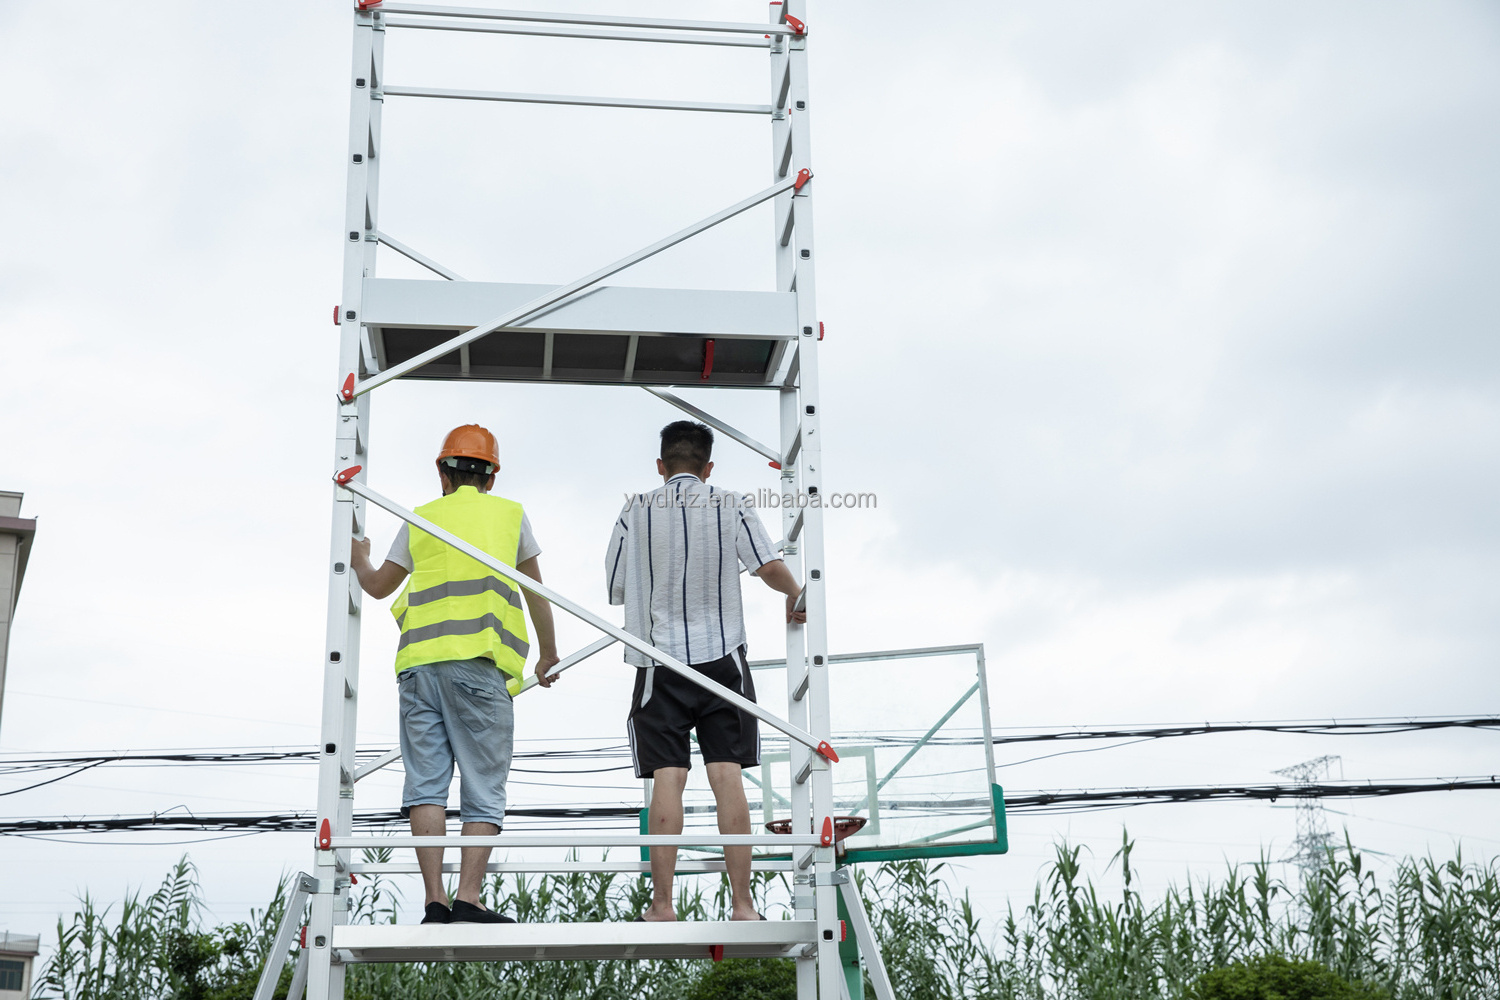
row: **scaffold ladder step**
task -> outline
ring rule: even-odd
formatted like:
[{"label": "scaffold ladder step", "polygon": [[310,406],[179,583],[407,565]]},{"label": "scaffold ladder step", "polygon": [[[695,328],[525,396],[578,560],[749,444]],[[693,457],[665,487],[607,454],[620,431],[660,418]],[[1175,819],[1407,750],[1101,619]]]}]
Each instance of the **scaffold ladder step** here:
[{"label": "scaffold ladder step", "polygon": [[712,950],[727,958],[772,957],[795,958],[818,939],[814,921],[768,920],[764,921],[647,923],[643,922],[581,922],[550,924],[335,925],[331,943],[336,960],[347,962],[503,961],[710,958]]}]

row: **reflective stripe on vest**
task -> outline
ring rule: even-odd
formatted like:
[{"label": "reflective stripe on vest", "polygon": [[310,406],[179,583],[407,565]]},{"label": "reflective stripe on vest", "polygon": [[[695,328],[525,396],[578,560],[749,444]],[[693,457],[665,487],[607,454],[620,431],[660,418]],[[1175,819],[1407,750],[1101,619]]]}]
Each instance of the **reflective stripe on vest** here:
[{"label": "reflective stripe on vest", "polygon": [[[489,568],[414,526],[409,531],[413,570],[403,592],[390,609],[402,631],[396,658],[396,671],[433,662],[487,658],[509,676],[508,685],[513,695],[519,688],[530,646],[520,590],[492,573]],[[521,531],[522,506],[510,500],[481,493],[467,485],[442,498],[417,508],[417,513],[512,567],[515,563]]]}]

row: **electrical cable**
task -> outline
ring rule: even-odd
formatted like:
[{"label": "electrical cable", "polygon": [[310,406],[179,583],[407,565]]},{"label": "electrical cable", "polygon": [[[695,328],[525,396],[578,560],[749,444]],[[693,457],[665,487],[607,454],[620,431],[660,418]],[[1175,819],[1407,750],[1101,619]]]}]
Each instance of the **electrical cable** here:
[{"label": "electrical cable", "polygon": [[[1047,813],[1119,808],[1149,804],[1236,800],[1275,801],[1280,798],[1366,798],[1441,791],[1500,790],[1500,775],[1461,778],[1281,785],[1246,785],[1052,790],[1008,795],[1005,799],[1006,812],[1025,811]],[[169,816],[164,814],[130,817],[63,817],[43,819],[0,819],[0,836],[24,836],[51,833],[92,833],[205,830],[213,831],[288,832],[313,831],[320,820],[311,812],[267,815]],[[561,805],[507,809],[506,816],[519,819],[560,820],[637,819],[640,806],[620,805]],[[938,810],[951,815],[954,810],[966,808],[989,809],[988,799],[945,800],[894,800],[881,803],[882,812]],[[399,812],[357,812],[353,818],[353,829],[378,830],[404,822]],[[459,811],[450,809],[448,815],[456,818]],[[544,829],[570,829],[553,825]]]}]

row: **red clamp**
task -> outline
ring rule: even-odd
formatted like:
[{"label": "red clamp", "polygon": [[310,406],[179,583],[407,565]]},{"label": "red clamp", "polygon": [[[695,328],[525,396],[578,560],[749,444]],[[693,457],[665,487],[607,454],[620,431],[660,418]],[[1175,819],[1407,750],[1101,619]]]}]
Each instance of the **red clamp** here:
[{"label": "red clamp", "polygon": [[300,931],[300,947],[306,948],[307,944],[307,926],[303,925]]},{"label": "red clamp", "polygon": [[839,920],[840,930],[840,935],[839,939],[841,943],[847,940],[847,923],[843,920]]},{"label": "red clamp", "polygon": [[724,945],[713,945],[709,946],[709,951],[711,959],[715,962],[722,962],[724,955]]},{"label": "red clamp", "polygon": [[321,821],[317,841],[317,846],[319,850],[327,850],[331,849],[331,827],[330,820],[325,818]]},{"label": "red clamp", "polygon": [[780,462],[774,461],[768,462],[769,467],[777,470],[781,470],[782,466]]},{"label": "red clamp", "polygon": [[785,21],[788,26],[792,28],[794,34],[798,36],[802,36],[806,34],[807,27],[805,23],[789,13],[785,15]]},{"label": "red clamp", "polygon": [[341,306],[336,304],[333,308],[333,323],[336,325],[340,325],[339,315]]},{"label": "red clamp", "polygon": [[340,393],[340,397],[343,402],[352,402],[355,397],[354,389],[355,385],[355,373],[350,373],[346,378],[342,386]]},{"label": "red clamp", "polygon": [[834,826],[832,817],[825,817],[820,838],[821,845],[825,847],[831,846],[835,843]]},{"label": "red clamp", "polygon": [[798,173],[793,186],[793,192],[800,191],[803,186],[811,179],[812,174],[809,168],[801,168]]},{"label": "red clamp", "polygon": [[356,0],[356,8],[361,11],[370,10],[380,5],[381,0]]},{"label": "red clamp", "polygon": [[357,465],[348,468],[337,473],[334,477],[334,481],[340,485],[347,485],[361,470],[363,466]]},{"label": "red clamp", "polygon": [[357,877],[351,872],[350,878],[350,882],[351,886],[353,885],[357,885]]},{"label": "red clamp", "polygon": [[835,763],[839,763],[839,757],[830,745],[825,741],[821,741],[815,749],[816,752],[831,762]]},{"label": "red clamp", "polygon": [[825,332],[824,323],[821,321],[819,321],[818,328],[818,340],[821,341],[824,339]]},{"label": "red clamp", "polygon": [[700,380],[705,382],[709,380],[713,368],[714,350],[715,343],[714,339],[710,338],[705,341],[704,356],[704,361],[702,370]]}]

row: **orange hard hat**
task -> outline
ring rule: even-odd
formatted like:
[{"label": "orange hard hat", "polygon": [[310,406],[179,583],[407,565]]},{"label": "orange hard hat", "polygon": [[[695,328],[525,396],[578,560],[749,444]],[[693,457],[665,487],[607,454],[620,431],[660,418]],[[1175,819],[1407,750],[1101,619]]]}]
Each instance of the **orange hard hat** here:
[{"label": "orange hard hat", "polygon": [[438,458],[438,462],[451,457],[463,457],[485,461],[498,468],[499,464],[498,447],[494,434],[478,424],[468,424],[456,428],[449,432],[445,438]]}]

